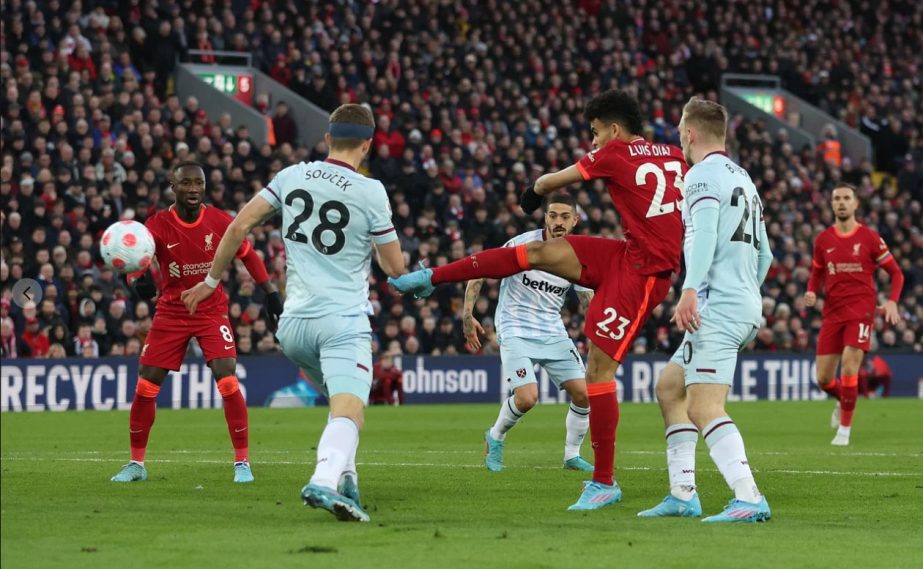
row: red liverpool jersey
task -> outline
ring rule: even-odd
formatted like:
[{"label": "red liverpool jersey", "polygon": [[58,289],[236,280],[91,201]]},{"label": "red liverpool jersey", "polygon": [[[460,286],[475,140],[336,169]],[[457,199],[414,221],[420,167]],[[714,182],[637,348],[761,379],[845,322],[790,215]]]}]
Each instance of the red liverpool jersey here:
[{"label": "red liverpool jersey", "polygon": [[837,322],[856,320],[872,320],[876,311],[877,299],[874,275],[879,265],[887,261],[892,256],[887,245],[877,232],[858,223],[856,227],[850,234],[839,234],[834,227],[828,228],[817,237],[814,244],[813,266],[817,269],[822,269],[825,280],[825,299],[822,317],[824,321]]},{"label": "red liverpool jersey", "polygon": [[[228,214],[217,208],[203,205],[197,220],[190,224],[180,219],[173,206],[166,210],[161,210],[147,220],[145,225],[152,234],[156,245],[156,256],[162,278],[160,285],[160,297],[157,303],[157,311],[167,314],[189,314],[180,298],[181,293],[203,281],[211,267],[217,247],[232,219]],[[214,293],[198,305],[196,312],[226,315],[228,310],[228,300],[220,283]],[[245,239],[237,253],[237,258],[245,255],[252,246]]]},{"label": "red liverpool jersey", "polygon": [[679,147],[663,144],[652,144],[639,137],[631,142],[613,140],[604,146],[587,154],[575,165],[585,180],[604,178],[611,198],[622,219],[629,261],[640,274],[652,274],[668,271],[678,271],[680,260],[684,230],[679,207],[682,197],[683,177],[688,168]]}]

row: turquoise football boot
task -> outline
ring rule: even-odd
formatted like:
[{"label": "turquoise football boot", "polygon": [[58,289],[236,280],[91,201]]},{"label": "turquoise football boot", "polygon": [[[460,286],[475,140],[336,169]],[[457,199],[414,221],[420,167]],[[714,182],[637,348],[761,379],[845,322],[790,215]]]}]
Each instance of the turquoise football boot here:
[{"label": "turquoise football boot", "polygon": [[338,489],[338,493],[350,499],[357,504],[361,504],[358,486],[355,478],[351,475],[344,475],[341,479]]},{"label": "turquoise football boot", "polygon": [[340,521],[370,522],[370,517],[357,503],[333,490],[309,483],[302,489],[301,496],[305,505],[326,510],[330,512]]},{"label": "turquoise football boot", "polygon": [[579,456],[573,458],[566,460],[563,465],[563,469],[571,470],[589,472],[594,470],[594,466]]},{"label": "turquoise football boot", "polygon": [[234,483],[249,483],[254,481],[254,477],[250,466],[247,461],[234,462]]},{"label": "turquoise football boot", "polygon": [[503,453],[505,442],[494,439],[490,434],[490,429],[488,429],[485,434],[484,438],[485,442],[484,463],[488,470],[495,472],[499,472],[503,470]]},{"label": "turquoise football boot", "polygon": [[588,510],[595,510],[619,502],[622,497],[622,492],[617,482],[610,486],[594,481],[586,481],[584,484],[584,489],[578,501],[567,509],[573,511]]},{"label": "turquoise football boot", "polygon": [[121,471],[111,478],[111,481],[116,482],[128,482],[143,481],[147,480],[147,473],[145,468],[142,464],[135,462],[130,462],[127,464],[122,466]]},{"label": "turquoise football boot", "polygon": [[388,277],[388,282],[402,294],[413,293],[415,298],[420,299],[429,297],[433,292],[435,288],[431,281],[432,273],[431,269],[426,268],[402,275],[396,278]]},{"label": "turquoise football boot", "polygon": [[681,500],[672,495],[668,495],[661,503],[650,509],[638,513],[637,517],[701,517],[702,513],[702,507],[698,496],[696,492],[689,500]]},{"label": "turquoise football boot", "polygon": [[760,503],[751,503],[736,499],[732,499],[721,513],[708,517],[704,518],[702,522],[743,522],[747,523],[762,522],[770,520],[771,516],[771,512],[765,497],[761,497]]}]

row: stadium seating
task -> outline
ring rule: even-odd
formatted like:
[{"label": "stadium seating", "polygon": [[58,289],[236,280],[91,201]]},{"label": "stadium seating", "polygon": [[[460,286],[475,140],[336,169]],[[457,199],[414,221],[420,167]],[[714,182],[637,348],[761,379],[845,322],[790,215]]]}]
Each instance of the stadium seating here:
[{"label": "stadium seating", "polygon": [[[133,297],[121,278],[101,265],[96,241],[109,223],[126,218],[141,220],[171,203],[167,172],[176,160],[197,159],[206,165],[209,202],[235,211],[287,163],[324,157],[325,147],[252,146],[240,130],[199,101],[173,95],[172,69],[190,48],[253,52],[255,65],[328,111],[344,102],[369,103],[379,126],[365,171],[386,183],[408,266],[421,261],[438,266],[537,226],[541,218],[524,216],[516,205],[518,193],[541,172],[569,165],[592,147],[580,110],[588,97],[614,86],[630,90],[642,101],[648,139],[675,143],[682,104],[696,92],[715,98],[722,71],[781,75],[785,87],[870,136],[876,153],[875,164],[825,164],[812,148],[793,148],[782,134],[733,116],[729,131],[729,149],[751,173],[763,197],[775,261],[764,288],[766,326],[754,343],[757,350],[811,351],[819,324],[819,312],[805,309],[800,299],[808,277],[813,237],[833,221],[827,198],[831,185],[842,179],[859,186],[864,220],[883,235],[908,279],[900,308],[905,321],[892,328],[877,319],[877,349],[923,350],[923,116],[920,112],[921,35],[914,25],[923,19],[923,2],[895,1],[888,16],[879,19],[876,4],[774,1],[757,5],[741,1],[698,3],[581,0],[576,11],[552,0],[448,3],[408,0],[386,3],[324,3],[291,13],[298,3],[216,2],[193,14],[180,1],[75,3],[12,0],[3,4],[0,69],[3,85],[0,202],[2,213],[0,336],[3,357],[137,354],[149,327],[154,307]],[[407,353],[465,353],[459,322],[464,286],[443,287],[428,302],[408,300],[389,293],[379,272],[370,284],[378,346]],[[261,293],[240,265],[229,273],[226,284],[241,354],[278,351],[260,311]],[[582,233],[621,237],[624,228],[599,184],[578,189]],[[638,353],[673,351],[680,338],[669,322],[673,294],[654,313],[634,349]],[[273,275],[284,282],[284,250],[280,233],[269,223],[251,236]],[[9,301],[11,285],[25,276],[38,280],[45,293],[41,304],[23,308]],[[486,285],[475,312],[490,333],[498,288]],[[569,331],[585,347],[575,298],[563,314]],[[494,337],[483,350],[497,351]]]}]

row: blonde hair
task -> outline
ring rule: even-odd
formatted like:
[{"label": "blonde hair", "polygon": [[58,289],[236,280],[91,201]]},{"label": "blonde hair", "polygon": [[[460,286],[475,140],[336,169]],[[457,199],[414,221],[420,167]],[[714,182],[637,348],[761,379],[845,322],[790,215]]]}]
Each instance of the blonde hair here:
[{"label": "blonde hair", "polygon": [[700,130],[706,137],[721,141],[725,140],[726,136],[728,117],[727,110],[721,105],[715,102],[694,97],[686,103],[683,109],[684,120],[687,125],[691,124]]}]

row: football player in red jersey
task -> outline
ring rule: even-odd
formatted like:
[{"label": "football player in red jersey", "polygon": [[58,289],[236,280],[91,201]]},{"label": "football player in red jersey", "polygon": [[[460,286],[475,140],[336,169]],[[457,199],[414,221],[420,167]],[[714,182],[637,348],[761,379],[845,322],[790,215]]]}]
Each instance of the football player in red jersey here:
[{"label": "football player in red jersey", "polygon": [[[221,394],[229,432],[234,449],[234,482],[252,482],[253,478],[248,459],[248,420],[246,403],[236,377],[236,345],[228,315],[227,294],[215,294],[199,305],[199,311],[194,315],[189,314],[180,298],[181,291],[196,284],[208,273],[218,244],[232,219],[226,212],[203,204],[206,180],[203,168],[197,162],[185,161],[172,168],[172,188],[175,193],[175,205],[152,216],[144,223],[156,242],[156,256],[162,277],[154,320],[141,352],[139,377],[130,413],[130,460],[111,481],[128,482],[147,480],[144,460],[149,434],[155,418],[157,396],[168,371],[180,368],[190,340],[195,337],[216,380],[218,390]],[[269,319],[278,318],[282,311],[282,296],[270,281],[264,263],[246,240],[237,253],[250,274],[266,293]],[[152,299],[158,291],[150,274],[129,274],[135,292],[143,299]]]},{"label": "football player in red jersey", "polygon": [[[891,277],[891,289],[889,298],[880,308],[887,324],[897,324],[900,318],[897,306],[904,280],[903,274],[884,241],[877,232],[857,222],[855,214],[858,204],[856,189],[848,184],[839,184],[832,192],[832,205],[836,219],[835,224],[818,235],[814,244],[813,267],[804,300],[807,307],[815,306],[819,289],[825,285],[825,297],[822,315],[822,324],[817,343],[816,360],[816,375],[819,386],[827,393],[838,400],[831,422],[831,427],[839,429],[831,444],[844,447],[849,444],[850,431],[858,393],[858,376],[865,353],[869,351],[876,307],[877,293],[874,278],[879,267],[885,269]],[[841,368],[839,382],[836,377],[838,364]]]},{"label": "football player in red jersey", "polygon": [[523,193],[520,204],[527,214],[539,209],[544,196],[560,188],[587,180],[605,179],[609,195],[621,216],[625,232],[625,240],[574,235],[507,248],[487,250],[441,267],[420,270],[389,281],[401,292],[427,296],[436,284],[482,278],[503,278],[531,268],[545,271],[596,291],[587,313],[584,332],[590,341],[586,377],[590,406],[590,433],[595,456],[593,480],[587,483],[579,500],[569,508],[573,510],[597,509],[621,500],[621,491],[614,479],[614,451],[619,412],[614,376],[635,338],[653,310],[669,294],[672,273],[678,270],[684,232],[679,205],[687,165],[680,147],[649,143],[641,136],[643,121],[638,100],[622,90],[611,90],[594,97],[586,106],[585,119],[590,122],[594,149],[575,164],[557,172],[545,174]]}]

